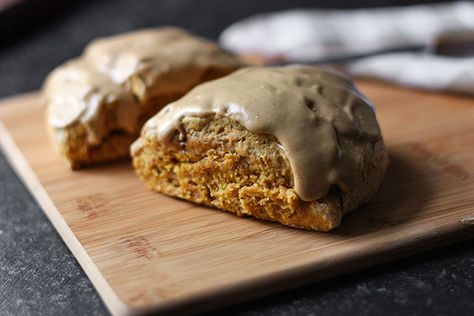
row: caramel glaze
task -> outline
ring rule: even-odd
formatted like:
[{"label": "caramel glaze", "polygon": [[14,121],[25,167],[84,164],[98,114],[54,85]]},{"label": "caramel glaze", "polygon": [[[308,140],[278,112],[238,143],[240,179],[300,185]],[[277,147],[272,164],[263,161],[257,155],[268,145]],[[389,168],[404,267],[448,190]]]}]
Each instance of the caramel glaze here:
[{"label": "caramel glaze", "polygon": [[[123,130],[133,134],[140,130],[139,119],[144,102],[157,96],[183,94],[201,81],[206,72],[210,69],[230,68],[235,69],[243,65],[236,57],[222,50],[214,43],[191,35],[177,28],[161,28],[137,31],[96,40],[87,46],[83,54],[78,58],[65,63],[53,71],[47,79],[44,90],[45,101],[48,105],[48,117],[50,125],[58,131],[78,122],[86,125],[89,144],[99,144],[111,130]],[[111,117],[105,118],[106,113],[114,113]]]},{"label": "caramel glaze", "polygon": [[[274,135],[279,142],[291,165],[295,191],[302,200],[311,201],[324,197],[334,184],[343,191],[350,190],[356,177],[360,176],[365,152],[372,143],[382,138],[372,105],[361,94],[348,79],[334,73],[314,67],[293,66],[271,68],[251,67],[242,69],[228,76],[197,86],[182,98],[168,105],[146,123],[142,132],[143,136],[165,144],[179,138],[181,120],[188,115],[202,117],[211,115],[224,116],[234,119],[253,132]],[[132,154],[139,150],[142,143],[140,139],[132,146]]]}]

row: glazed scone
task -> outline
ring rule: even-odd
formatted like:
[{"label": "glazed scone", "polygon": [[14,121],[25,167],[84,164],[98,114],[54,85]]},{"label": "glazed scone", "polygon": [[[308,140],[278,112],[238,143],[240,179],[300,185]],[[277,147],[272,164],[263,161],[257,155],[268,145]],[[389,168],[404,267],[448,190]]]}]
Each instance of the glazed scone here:
[{"label": "glazed scone", "polygon": [[226,75],[244,65],[238,58],[222,50],[214,43],[194,36],[182,30],[173,28],[143,30],[96,40],[89,44],[81,56],[60,66],[49,75],[44,86],[44,99],[47,105],[48,122],[61,153],[67,158],[73,168],[128,156],[128,147],[138,136],[143,123],[168,103],[182,96],[197,84]]},{"label": "glazed scone", "polygon": [[365,203],[375,194],[384,175],[388,162],[388,158],[373,108],[348,80],[336,74],[314,67],[303,67],[245,68],[223,78],[199,85],[181,99],[168,105],[144,125],[140,137],[131,147],[134,168],[152,190],[242,215],[249,215],[266,220],[277,221],[288,226],[323,231],[328,231],[338,226],[343,215]]}]

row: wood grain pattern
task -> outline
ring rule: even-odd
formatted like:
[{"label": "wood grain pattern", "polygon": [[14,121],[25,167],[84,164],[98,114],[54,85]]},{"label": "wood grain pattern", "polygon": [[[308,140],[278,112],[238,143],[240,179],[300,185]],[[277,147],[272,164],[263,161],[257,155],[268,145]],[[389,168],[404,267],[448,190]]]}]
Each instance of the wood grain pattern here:
[{"label": "wood grain pattern", "polygon": [[474,99],[407,90],[377,83],[363,82],[359,86],[377,105],[377,111],[391,159],[391,165],[377,197],[367,206],[346,216],[341,227],[331,233],[320,233],[298,230],[249,218],[243,218],[208,208],[198,206],[150,192],[135,175],[127,161],[94,167],[76,172],[70,171],[49,140],[44,121],[44,111],[36,93],[3,101],[0,106],[0,142],[6,155],[91,279],[110,310],[117,315],[133,314],[149,311],[200,311],[277,291],[308,282],[329,277],[458,240],[474,236],[473,216],[474,212]]}]

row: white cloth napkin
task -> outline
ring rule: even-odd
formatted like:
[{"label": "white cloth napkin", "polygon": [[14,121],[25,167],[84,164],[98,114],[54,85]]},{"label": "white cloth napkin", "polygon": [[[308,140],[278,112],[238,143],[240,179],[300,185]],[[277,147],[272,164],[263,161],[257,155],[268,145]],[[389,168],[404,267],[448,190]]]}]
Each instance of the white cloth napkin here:
[{"label": "white cloth napkin", "polygon": [[376,56],[365,58],[349,64],[346,69],[352,76],[371,77],[394,82],[400,84],[430,90],[443,90],[467,94],[474,95],[474,58],[456,58],[442,57],[425,54],[396,53]]},{"label": "white cloth napkin", "polygon": [[[224,30],[220,37],[220,43],[226,48],[237,53],[256,54],[268,57],[284,55],[285,61],[299,63],[367,54],[386,50],[419,47],[429,47],[435,36],[454,31],[474,31],[474,2],[455,2],[449,3],[386,8],[347,10],[322,10],[312,9],[287,11],[257,15],[236,23]],[[347,69],[352,75],[374,77],[399,83],[434,90],[450,90],[474,95],[474,58],[451,58],[432,55],[425,53],[390,53],[361,59],[348,65]]]}]

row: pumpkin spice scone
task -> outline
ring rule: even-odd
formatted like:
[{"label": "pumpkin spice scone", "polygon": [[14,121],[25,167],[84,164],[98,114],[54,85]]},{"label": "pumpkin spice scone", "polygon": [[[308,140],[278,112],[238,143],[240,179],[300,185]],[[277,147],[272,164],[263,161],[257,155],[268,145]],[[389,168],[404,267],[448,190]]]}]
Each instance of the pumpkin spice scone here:
[{"label": "pumpkin spice scone", "polygon": [[386,170],[388,159],[373,108],[348,79],[315,67],[303,67],[245,68],[223,78],[199,85],[181,99],[168,105],[144,125],[141,136],[131,147],[134,167],[149,187],[159,192],[242,215],[250,215],[261,219],[275,221],[294,227],[324,231],[328,231],[338,226],[344,214],[368,201],[376,192]]},{"label": "pumpkin spice scone", "polygon": [[226,75],[243,66],[242,62],[235,56],[220,49],[215,43],[193,36],[182,30],[175,28],[160,28],[143,30],[96,40],[87,46],[84,52],[79,58],[69,61],[55,69],[46,80],[43,92],[48,111],[48,121],[61,153],[67,158],[74,169],[86,165],[127,157],[129,146],[138,136],[143,123],[168,103],[182,96],[197,84]]}]

